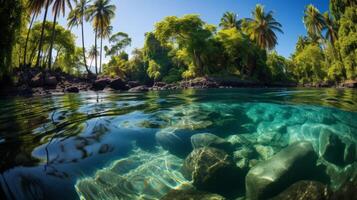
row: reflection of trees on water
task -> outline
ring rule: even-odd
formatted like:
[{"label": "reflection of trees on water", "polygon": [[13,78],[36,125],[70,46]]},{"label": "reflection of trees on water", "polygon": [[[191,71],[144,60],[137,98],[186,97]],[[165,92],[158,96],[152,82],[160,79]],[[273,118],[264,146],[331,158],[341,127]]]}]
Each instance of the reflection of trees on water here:
[{"label": "reflection of trees on water", "polygon": [[[149,93],[145,97],[133,95],[130,100],[127,96],[113,95],[105,96],[101,95],[85,97],[75,94],[71,94],[47,98],[17,99],[7,100],[5,105],[0,108],[0,139],[5,139],[0,144],[0,152],[2,156],[0,160],[0,171],[1,179],[0,198],[6,195],[11,198],[12,191],[8,189],[16,185],[5,187],[9,179],[16,175],[19,180],[18,183],[11,181],[11,184],[15,184],[29,196],[28,200],[35,195],[42,195],[43,187],[42,179],[36,179],[32,174],[18,175],[15,173],[9,173],[9,169],[16,169],[21,166],[26,168],[44,165],[43,171],[46,175],[61,179],[70,179],[72,176],[62,169],[61,165],[66,164],[75,164],[94,156],[107,154],[114,151],[114,145],[103,143],[104,136],[110,132],[112,120],[119,116],[127,114],[135,111],[145,111],[149,113],[163,106],[157,99],[162,97],[156,93]],[[43,157],[37,157],[32,153],[44,151]],[[121,101],[129,103],[118,106],[116,102]],[[144,97],[144,103],[132,104],[130,102],[142,101]],[[138,140],[137,144],[145,146],[144,142]],[[148,134],[144,135],[142,140],[147,140]],[[20,169],[14,171],[29,171]]]}]

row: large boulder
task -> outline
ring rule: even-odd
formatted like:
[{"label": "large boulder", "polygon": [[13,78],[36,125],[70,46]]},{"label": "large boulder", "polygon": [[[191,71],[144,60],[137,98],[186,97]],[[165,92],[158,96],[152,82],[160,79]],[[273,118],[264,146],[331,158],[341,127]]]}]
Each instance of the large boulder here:
[{"label": "large boulder", "polygon": [[97,91],[99,90],[103,90],[110,82],[110,80],[106,78],[102,78],[102,79],[95,80],[92,86],[92,89]]},{"label": "large boulder", "polygon": [[348,180],[336,191],[335,191],[330,199],[333,200],[357,200],[357,177],[355,177],[350,180]]},{"label": "large boulder", "polygon": [[212,147],[226,151],[228,153],[230,153],[234,151],[233,145],[229,142],[222,138],[210,133],[203,133],[199,134],[196,134],[191,137],[191,143],[193,148],[196,149],[204,147]]},{"label": "large boulder", "polygon": [[164,129],[157,133],[156,133],[155,137],[158,144],[162,146],[164,149],[177,156],[182,158],[187,156],[192,150],[190,139],[193,134],[192,131],[183,129],[179,130],[176,130]]},{"label": "large boulder", "polygon": [[346,146],[340,138],[335,134],[330,131],[326,130],[325,131],[321,133],[320,138],[320,149],[319,147],[320,154],[325,160],[334,164],[341,166],[343,166],[345,162],[344,161],[344,155]]},{"label": "large boulder", "polygon": [[225,198],[224,197],[217,194],[210,193],[202,191],[194,190],[195,189],[191,189],[187,190],[172,190],[165,195],[165,196],[160,199],[163,200],[225,200]]},{"label": "large boulder", "polygon": [[248,173],[246,177],[246,193],[248,198],[253,200],[270,198],[276,195],[298,180],[308,179],[311,178],[316,170],[316,164],[317,156],[311,143],[302,141],[293,144],[282,150],[269,159],[254,166]]},{"label": "large boulder", "polygon": [[313,181],[300,181],[296,183],[295,183],[283,192],[270,200],[329,200],[331,195],[331,192],[327,186],[319,182]]},{"label": "large boulder", "polygon": [[46,75],[45,80],[44,82],[45,86],[52,87],[56,87],[58,83],[57,78],[54,76],[47,76]]},{"label": "large boulder", "polygon": [[115,78],[117,79],[112,79],[109,84],[110,88],[114,89],[115,90],[127,90],[128,88],[125,82],[120,78]]},{"label": "large boulder", "polygon": [[138,86],[130,89],[129,92],[145,92],[149,91],[149,88],[147,86],[143,85],[142,86]]},{"label": "large boulder", "polygon": [[232,158],[225,152],[221,150],[215,148],[207,147],[203,147],[205,148],[194,149],[188,157],[186,158],[182,168],[182,172],[185,177],[186,178],[193,181],[193,184],[197,189],[212,192],[231,197],[236,195],[243,190],[244,186],[244,175],[242,171],[234,165]]}]

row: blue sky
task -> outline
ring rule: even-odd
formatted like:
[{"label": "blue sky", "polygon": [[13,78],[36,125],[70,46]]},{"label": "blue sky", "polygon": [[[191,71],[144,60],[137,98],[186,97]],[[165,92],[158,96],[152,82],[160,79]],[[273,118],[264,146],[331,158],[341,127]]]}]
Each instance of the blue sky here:
[{"label": "blue sky", "polygon": [[[143,46],[145,32],[152,31],[155,23],[167,16],[172,15],[181,16],[187,14],[199,14],[203,20],[208,23],[218,25],[221,17],[225,11],[232,11],[238,14],[240,18],[251,16],[251,12],[257,3],[264,5],[266,10],[272,10],[276,19],[283,25],[284,34],[278,34],[278,44],[276,48],[279,54],[288,57],[294,50],[295,44],[299,35],[305,35],[306,33],[302,20],[304,8],[310,3],[316,6],[322,12],[328,10],[328,0],[111,0],[116,6],[116,16],[112,23],[115,32],[125,32],[129,34],[133,41],[131,47],[127,48],[128,54],[135,48],[139,48]],[[85,38],[86,46],[88,47],[94,44],[94,34],[91,26],[88,22],[85,26]],[[77,45],[81,47],[81,38],[80,29],[72,29],[77,36]],[[61,16],[59,24],[66,25],[66,20]],[[49,20],[53,18],[51,13]]]}]

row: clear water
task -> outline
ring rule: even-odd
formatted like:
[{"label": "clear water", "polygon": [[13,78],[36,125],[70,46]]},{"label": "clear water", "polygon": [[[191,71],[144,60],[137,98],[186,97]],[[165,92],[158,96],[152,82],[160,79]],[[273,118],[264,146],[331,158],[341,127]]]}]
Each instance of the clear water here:
[{"label": "clear water", "polygon": [[[321,89],[317,90],[295,89],[213,89],[209,90],[192,90],[137,93],[93,93],[71,94],[47,97],[0,99],[0,186],[0,197],[12,199],[77,199],[81,198],[112,199],[158,199],[172,188],[189,187],[190,183],[181,175],[180,170],[184,157],[181,151],[190,151],[189,147],[174,147],[180,152],[174,155],[162,149],[155,139],[155,134],[181,132],[191,135],[197,133],[212,133],[227,139],[237,134],[243,134],[255,140],[262,145],[272,144],[283,147],[295,141],[310,140],[317,149],[320,130],[328,129],[351,141],[357,142],[357,90]],[[262,160],[267,159],[275,153],[268,149],[262,156]]]}]

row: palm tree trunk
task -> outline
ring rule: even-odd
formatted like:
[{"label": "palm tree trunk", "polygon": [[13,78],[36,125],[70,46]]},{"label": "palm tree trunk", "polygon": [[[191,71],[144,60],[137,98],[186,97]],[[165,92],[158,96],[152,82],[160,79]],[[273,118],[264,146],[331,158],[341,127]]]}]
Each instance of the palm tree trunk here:
[{"label": "palm tree trunk", "polygon": [[56,25],[57,19],[58,9],[55,9],[54,18],[52,30],[51,42],[49,50],[48,65],[49,70],[51,70],[52,60],[52,54],[53,46],[56,34],[55,28],[56,30]]},{"label": "palm tree trunk", "polygon": [[95,69],[96,75],[98,75],[98,71],[97,66],[98,62],[97,64],[97,35],[98,31],[96,27],[95,30]]},{"label": "palm tree trunk", "polygon": [[102,73],[102,48],[103,38],[101,35],[100,48],[100,67],[99,65],[100,69],[99,67],[99,73]]},{"label": "palm tree trunk", "polygon": [[29,27],[26,38],[25,46],[24,51],[24,55],[23,64],[26,65],[27,65],[27,52],[28,42],[30,34],[31,29],[34,21],[36,17],[36,14],[33,14]]},{"label": "palm tree trunk", "polygon": [[88,67],[86,59],[86,52],[85,48],[84,35],[84,27],[83,23],[84,17],[82,16],[81,26],[82,36],[82,41],[83,55],[84,63],[87,73],[89,74],[91,73]]},{"label": "palm tree trunk", "polygon": [[39,44],[38,55],[36,63],[36,66],[39,67],[40,63],[41,54],[43,42],[44,33],[46,20],[47,20],[47,15],[50,3],[50,2],[51,1],[47,0],[44,16],[43,20],[41,33],[40,40]]}]

